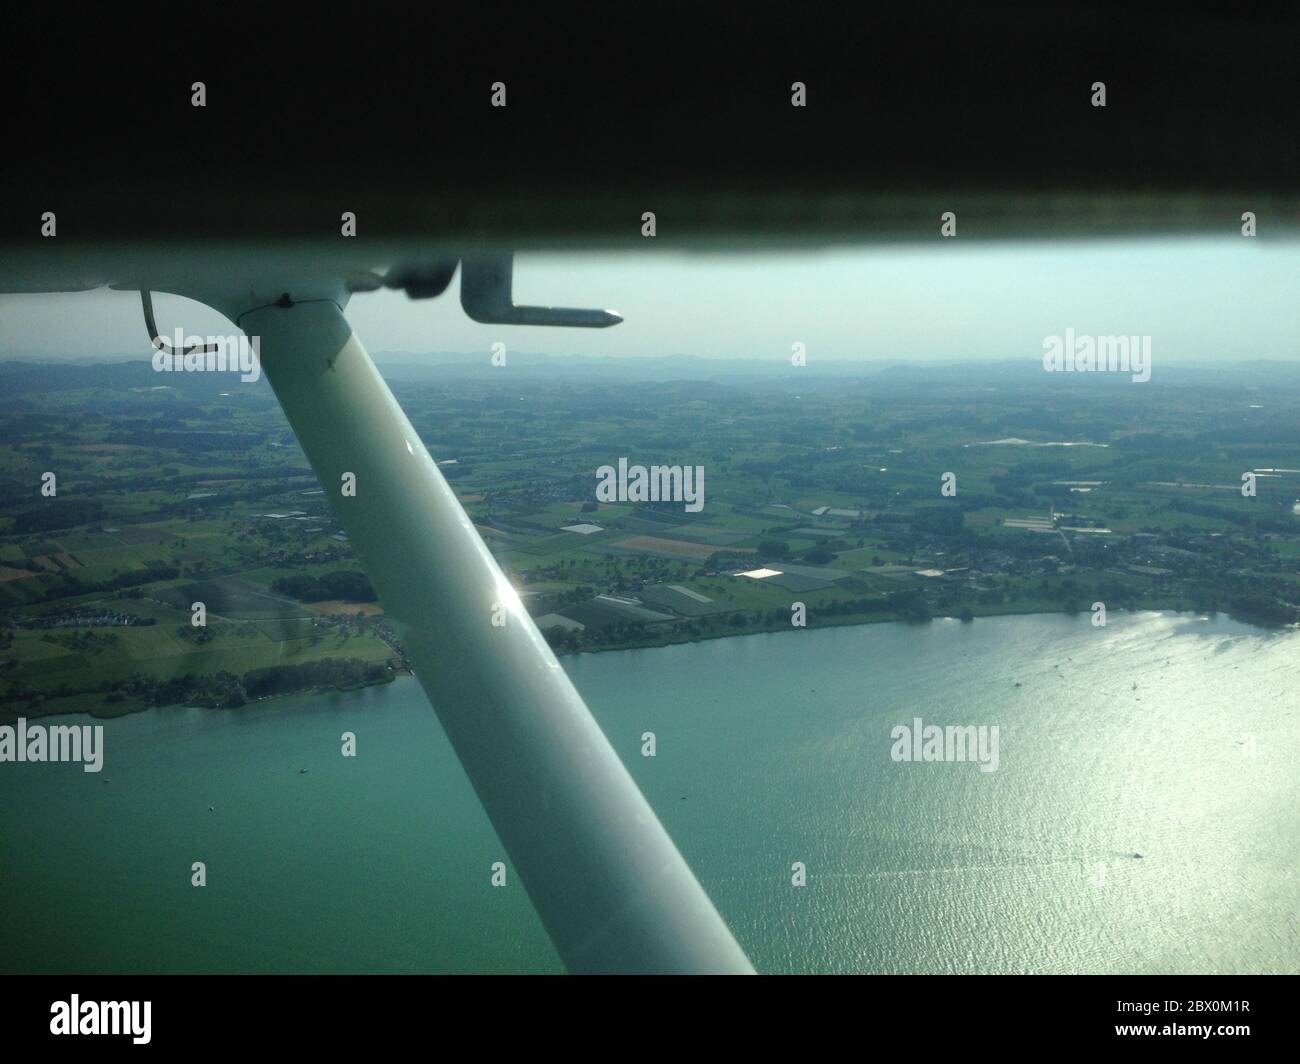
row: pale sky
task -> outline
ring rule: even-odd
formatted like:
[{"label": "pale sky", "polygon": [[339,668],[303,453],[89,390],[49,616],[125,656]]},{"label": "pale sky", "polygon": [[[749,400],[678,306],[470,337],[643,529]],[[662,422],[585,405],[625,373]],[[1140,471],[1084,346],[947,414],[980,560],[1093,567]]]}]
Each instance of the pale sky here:
[{"label": "pale sky", "polygon": [[[1251,359],[1300,359],[1300,244],[1231,237],[1213,241],[982,244],[943,240],[924,248],[909,246],[739,255],[644,252],[601,255],[519,255],[515,267],[515,302],[616,309],[626,321],[608,330],[526,328],[477,325],[464,315],[458,303],[459,279],[438,299],[417,302],[387,290],[353,296],[348,318],[370,352],[487,352],[496,340],[519,352],[629,356],[685,354],[705,357],[789,360],[793,341],[805,343],[809,360],[982,359],[1041,358],[1043,338],[1073,328],[1078,335],[1152,335],[1153,358],[1161,362]],[[82,294],[0,297],[0,359],[150,357],[137,295],[102,291]],[[168,336],[178,325],[193,334],[225,334],[231,327],[215,313],[178,297],[157,296],[155,300],[159,329]]]}]

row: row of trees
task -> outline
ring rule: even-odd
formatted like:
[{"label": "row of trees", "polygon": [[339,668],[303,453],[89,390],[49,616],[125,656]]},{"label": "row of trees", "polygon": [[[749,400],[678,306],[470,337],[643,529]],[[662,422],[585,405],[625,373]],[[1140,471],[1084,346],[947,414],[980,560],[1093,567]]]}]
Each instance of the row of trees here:
[{"label": "row of trees", "polygon": [[217,708],[233,708],[257,698],[323,688],[350,688],[387,681],[393,676],[386,663],[349,659],[326,659],[300,664],[274,666],[252,670],[240,676],[224,670],[208,676],[191,674],[161,679],[137,673],[125,679],[104,682],[93,688],[76,688],[64,683],[48,693],[21,687],[12,688],[7,697],[11,702],[40,702],[49,697],[65,697],[88,693],[104,694],[106,704],[116,704],[134,698],[153,706],[185,704]]},{"label": "row of trees", "polygon": [[[836,617],[879,614],[892,614],[906,620],[928,620],[933,613],[921,588],[909,588],[876,597],[833,600],[819,604],[808,612],[823,617]],[[617,646],[650,638],[658,631],[666,630],[658,624],[630,621],[582,630],[569,629],[558,626],[545,629],[543,634],[554,649],[571,652]],[[769,610],[737,610],[684,620],[670,630],[696,637],[711,634],[740,634],[750,630],[765,630],[789,626],[792,615],[789,609],[777,607]]]},{"label": "row of trees", "polygon": [[339,600],[348,602],[365,603],[376,601],[377,595],[367,576],[360,571],[340,570],[316,576],[306,573],[279,578],[272,583],[272,590],[304,602]]}]

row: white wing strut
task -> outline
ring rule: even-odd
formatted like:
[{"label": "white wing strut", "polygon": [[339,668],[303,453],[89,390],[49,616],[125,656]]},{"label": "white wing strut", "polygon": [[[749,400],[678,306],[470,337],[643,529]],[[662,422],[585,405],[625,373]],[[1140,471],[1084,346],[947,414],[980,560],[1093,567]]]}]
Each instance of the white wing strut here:
[{"label": "white wing strut", "polygon": [[[584,704],[335,303],[319,300],[250,310],[237,322],[250,336],[259,335],[262,366],[320,482],[326,490],[410,657],[419,678],[557,950],[571,972],[749,973],[751,965]],[[355,474],[355,498],[340,494],[344,473]],[[502,608],[507,621],[501,628],[491,622]]]}]

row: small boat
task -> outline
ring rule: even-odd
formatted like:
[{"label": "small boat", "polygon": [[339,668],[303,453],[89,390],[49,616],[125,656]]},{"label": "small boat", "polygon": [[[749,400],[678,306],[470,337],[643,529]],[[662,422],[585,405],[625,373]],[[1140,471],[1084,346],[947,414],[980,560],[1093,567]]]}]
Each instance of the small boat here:
[{"label": "small boat", "polygon": [[299,769],[299,774],[306,774],[309,770],[305,767],[303,767]]}]

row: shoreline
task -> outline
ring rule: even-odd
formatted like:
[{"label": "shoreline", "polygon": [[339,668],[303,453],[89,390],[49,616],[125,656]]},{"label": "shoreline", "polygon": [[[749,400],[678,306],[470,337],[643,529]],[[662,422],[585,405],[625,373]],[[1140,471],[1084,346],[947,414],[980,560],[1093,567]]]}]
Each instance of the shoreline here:
[{"label": "shoreline", "polygon": [[[559,659],[624,651],[653,649],[725,639],[790,632],[895,623],[918,626],[941,620],[951,620],[966,623],[1003,617],[1058,616],[1085,616],[1086,610],[1070,614],[1063,610],[1007,610],[973,615],[968,621],[949,614],[940,614],[924,619],[909,619],[891,615],[857,618],[836,618],[801,628],[780,626],[738,631],[723,631],[675,639],[661,638],[630,642],[592,649],[553,651]],[[141,704],[112,713],[102,713],[91,710],[53,707],[48,711],[0,714],[0,724],[12,724],[20,717],[30,720],[61,716],[72,717],[85,716],[97,721],[104,721],[132,715],[153,709],[190,708],[222,712],[303,695],[332,692],[343,693],[392,684],[398,677],[415,675],[410,670],[402,669],[381,680],[342,687],[332,686],[310,688],[259,697],[236,707],[216,707],[177,703],[166,705]],[[1275,626],[1235,617],[1222,611],[1178,609],[1172,606],[1139,606],[1132,610],[1117,609],[1112,612],[1130,616],[1140,613],[1210,615],[1221,613],[1238,623],[1248,625],[1264,634],[1300,629],[1300,625]]]},{"label": "shoreline", "polygon": [[[966,623],[1005,617],[1044,616],[1088,616],[1088,611],[1080,610],[1073,613],[1063,610],[1011,610],[975,613],[966,621],[958,615],[944,613],[921,619],[909,618],[893,614],[833,618],[801,628],[782,625],[705,633],[681,638],[650,638],[601,647],[570,650],[551,647],[557,658],[638,649],[650,649],[745,636],[892,623],[912,625],[922,625],[941,620],[951,620]],[[1130,610],[1116,608],[1108,612],[1128,616],[1143,612],[1205,615],[1222,614],[1239,623],[1248,625],[1263,632],[1278,632],[1290,629],[1300,630],[1300,625],[1271,625],[1253,619],[1238,617],[1222,610],[1180,608],[1177,604],[1139,605]]]},{"label": "shoreline", "polygon": [[[157,709],[186,708],[217,712],[226,712],[302,695],[334,692],[347,693],[390,684],[401,675],[414,675],[408,670],[402,669],[383,679],[347,685],[328,685],[304,688],[251,699],[238,706],[208,706],[191,703],[172,703],[161,705],[139,703],[123,708],[116,712],[97,712],[93,710],[53,707],[47,711],[11,713],[7,710],[0,714],[0,724],[10,725],[20,718],[32,720],[58,716],[86,716],[97,721],[111,720]],[[84,697],[79,695],[71,695],[69,699]]]}]

